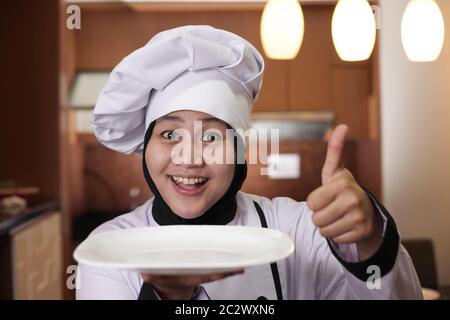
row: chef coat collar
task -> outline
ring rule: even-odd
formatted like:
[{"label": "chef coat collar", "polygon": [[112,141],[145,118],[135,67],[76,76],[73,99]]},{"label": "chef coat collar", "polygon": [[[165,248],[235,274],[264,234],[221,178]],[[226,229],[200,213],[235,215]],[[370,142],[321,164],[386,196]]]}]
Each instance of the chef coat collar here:
[{"label": "chef coat collar", "polygon": [[[232,221],[235,216],[237,208],[236,194],[240,189],[247,175],[247,166],[246,162],[242,164],[235,163],[235,169],[232,183],[224,195],[209,209],[199,217],[191,219],[186,219],[179,216],[171,210],[160,194],[149,173],[146,163],[145,156],[146,149],[157,120],[154,120],[149,126],[146,132],[145,136],[143,154],[143,166],[144,176],[151,190],[155,197],[152,208],[152,214],[155,221],[160,225],[176,225],[180,224],[189,225],[199,225],[203,224],[216,225],[225,225]],[[236,134],[234,143],[236,151],[236,146],[240,143],[242,143]]]}]

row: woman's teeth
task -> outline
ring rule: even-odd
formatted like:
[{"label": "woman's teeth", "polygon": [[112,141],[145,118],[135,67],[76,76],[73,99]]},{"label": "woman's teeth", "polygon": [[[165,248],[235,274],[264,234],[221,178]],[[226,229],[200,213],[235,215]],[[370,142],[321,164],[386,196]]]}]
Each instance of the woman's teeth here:
[{"label": "woman's teeth", "polygon": [[172,180],[176,183],[186,185],[190,185],[201,184],[207,181],[209,179],[201,177],[195,178],[186,178],[174,176],[171,176]]}]

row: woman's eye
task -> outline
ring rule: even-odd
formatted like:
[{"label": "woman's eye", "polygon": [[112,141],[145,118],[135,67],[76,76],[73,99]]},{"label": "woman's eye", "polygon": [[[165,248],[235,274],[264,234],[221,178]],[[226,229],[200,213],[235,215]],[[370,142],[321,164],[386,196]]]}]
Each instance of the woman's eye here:
[{"label": "woman's eye", "polygon": [[168,130],[163,132],[162,131],[161,136],[164,138],[168,140],[175,141],[179,141],[179,136],[177,132],[176,131]]},{"label": "woman's eye", "polygon": [[206,132],[203,136],[202,141],[205,142],[213,142],[221,140],[222,136],[218,133],[212,132]]}]

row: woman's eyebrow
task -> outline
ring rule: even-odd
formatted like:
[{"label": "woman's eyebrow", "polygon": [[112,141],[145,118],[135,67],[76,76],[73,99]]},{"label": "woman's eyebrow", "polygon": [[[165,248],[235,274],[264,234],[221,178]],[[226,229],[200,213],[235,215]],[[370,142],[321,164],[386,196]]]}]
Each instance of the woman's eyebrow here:
[{"label": "woman's eyebrow", "polygon": [[[174,121],[183,123],[186,121],[182,118],[177,116],[166,115],[161,117],[157,120],[162,121]],[[201,118],[196,120],[196,121],[200,121],[204,123],[211,122],[223,123],[223,121],[214,117],[204,117],[206,118]]]},{"label": "woman's eyebrow", "polygon": [[200,119],[198,120],[204,122],[202,123],[212,122],[223,123],[223,121],[214,117],[209,117]]},{"label": "woman's eyebrow", "polygon": [[164,121],[171,121],[184,122],[184,118],[183,120],[182,118],[175,116],[166,115],[161,117],[157,120]]}]

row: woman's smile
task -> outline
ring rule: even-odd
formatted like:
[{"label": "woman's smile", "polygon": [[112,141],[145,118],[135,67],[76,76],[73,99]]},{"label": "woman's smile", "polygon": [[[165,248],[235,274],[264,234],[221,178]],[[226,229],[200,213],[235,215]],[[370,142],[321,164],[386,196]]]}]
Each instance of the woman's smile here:
[{"label": "woman's smile", "polygon": [[202,194],[207,187],[207,184],[209,179],[205,177],[195,176],[190,176],[190,177],[175,175],[176,176],[169,175],[168,177],[173,188],[177,192],[182,195],[187,196],[197,196]]}]

